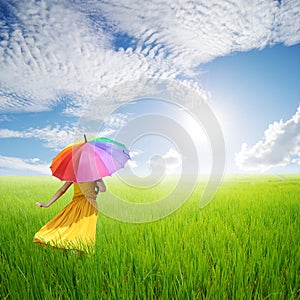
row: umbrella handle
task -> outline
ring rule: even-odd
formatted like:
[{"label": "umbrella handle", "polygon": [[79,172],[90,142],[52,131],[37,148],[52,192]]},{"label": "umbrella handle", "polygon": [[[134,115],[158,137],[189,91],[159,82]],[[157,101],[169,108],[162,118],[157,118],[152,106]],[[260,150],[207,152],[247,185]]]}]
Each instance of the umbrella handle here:
[{"label": "umbrella handle", "polygon": [[87,143],[87,139],[85,133],[84,135],[85,143]]}]

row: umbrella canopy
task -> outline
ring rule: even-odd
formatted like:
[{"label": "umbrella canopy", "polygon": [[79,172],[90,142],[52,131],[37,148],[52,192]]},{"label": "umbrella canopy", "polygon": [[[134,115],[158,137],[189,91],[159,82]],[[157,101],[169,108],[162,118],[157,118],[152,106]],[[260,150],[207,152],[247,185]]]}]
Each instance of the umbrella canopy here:
[{"label": "umbrella canopy", "polygon": [[124,167],[128,159],[130,159],[129,150],[122,144],[107,138],[101,138],[101,137],[89,140],[88,141],[84,135],[86,141],[82,142],[76,143],[70,145],[65,148],[54,158],[50,167],[52,172],[52,175],[64,181],[81,182],[85,182],[94,181],[100,178],[111,175],[120,169]]}]

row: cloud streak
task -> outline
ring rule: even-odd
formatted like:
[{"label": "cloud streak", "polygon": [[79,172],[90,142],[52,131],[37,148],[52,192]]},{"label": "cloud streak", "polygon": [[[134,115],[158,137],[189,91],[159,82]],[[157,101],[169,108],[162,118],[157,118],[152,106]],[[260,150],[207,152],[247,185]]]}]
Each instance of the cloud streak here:
[{"label": "cloud streak", "polygon": [[268,129],[264,132],[264,138],[256,143],[254,146],[250,147],[245,143],[243,144],[240,152],[236,154],[235,160],[238,167],[243,170],[251,171],[265,171],[273,167],[285,166],[291,163],[298,163],[300,166],[300,105],[292,118],[285,122],[281,120],[279,122],[275,122],[269,125]]},{"label": "cloud streak", "polygon": [[58,151],[69,144],[74,143],[74,134],[75,130],[74,127],[70,127],[66,126],[62,128],[58,125],[54,127],[49,126],[42,128],[28,128],[27,130],[19,131],[7,129],[0,129],[0,138],[35,138],[41,140],[44,144],[45,147]]},{"label": "cloud streak", "polygon": [[35,158],[31,159],[23,159],[16,157],[11,157],[0,155],[0,168],[16,170],[20,171],[21,170],[29,171],[32,172],[36,172],[39,174],[47,175],[51,175],[51,172],[48,164],[39,163],[39,159]]}]

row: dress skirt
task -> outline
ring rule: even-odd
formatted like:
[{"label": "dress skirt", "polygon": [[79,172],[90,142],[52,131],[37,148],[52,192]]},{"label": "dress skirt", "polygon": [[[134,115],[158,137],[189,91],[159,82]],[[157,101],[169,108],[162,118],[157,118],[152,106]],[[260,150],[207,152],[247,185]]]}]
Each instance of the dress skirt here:
[{"label": "dress skirt", "polygon": [[97,204],[96,200],[88,199],[83,194],[74,196],[72,200],[60,213],[41,228],[35,235],[33,239],[33,243],[38,243],[42,245],[49,245],[56,248],[72,249],[90,253],[94,252],[94,248],[96,232],[96,226],[98,214]]}]

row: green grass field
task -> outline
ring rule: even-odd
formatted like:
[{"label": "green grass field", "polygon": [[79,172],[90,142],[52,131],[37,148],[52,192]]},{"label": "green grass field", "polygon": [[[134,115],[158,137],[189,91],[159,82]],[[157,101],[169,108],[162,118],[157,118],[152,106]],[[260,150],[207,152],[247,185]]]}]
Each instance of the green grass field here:
[{"label": "green grass field", "polygon": [[[64,253],[58,250],[46,249],[32,243],[33,236],[46,222],[52,218],[71,200],[72,190],[68,191],[60,200],[47,209],[38,208],[33,204],[37,201],[47,202],[61,184],[57,179],[45,177],[0,177],[0,209],[1,213],[0,226],[0,299],[300,299],[300,175],[285,175],[281,178],[268,175],[260,176],[233,176],[225,178],[214,200],[203,209],[199,209],[199,196],[196,191],[182,207],[168,217],[156,222],[141,224],[133,224],[120,222],[99,214],[97,230],[96,254],[80,257],[74,253]],[[130,195],[138,203],[142,193],[137,190]],[[110,189],[118,189],[113,177],[107,184]]]}]

